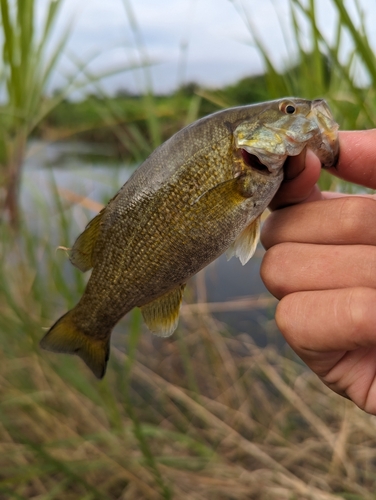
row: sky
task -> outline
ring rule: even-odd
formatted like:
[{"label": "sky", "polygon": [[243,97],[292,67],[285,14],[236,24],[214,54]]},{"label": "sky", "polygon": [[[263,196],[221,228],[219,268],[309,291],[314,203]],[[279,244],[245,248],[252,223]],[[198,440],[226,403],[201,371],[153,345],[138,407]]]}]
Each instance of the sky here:
[{"label": "sky", "polygon": [[[134,67],[141,60],[151,62],[150,71],[144,72],[129,70],[103,80],[101,84],[107,93],[122,90],[139,93],[149,84],[156,93],[167,93],[180,85],[193,81],[207,87],[218,87],[236,82],[242,77],[263,72],[262,60],[254,45],[248,21],[264,42],[272,59],[281,68],[294,61],[294,51],[290,37],[292,30],[289,25],[288,0],[84,0],[64,0],[53,38],[57,39],[68,24],[72,29],[65,56],[62,60],[59,73],[51,83],[52,87],[62,86],[64,80],[62,75],[77,71],[77,65],[91,61],[88,67],[93,74],[105,73],[115,69]],[[320,25],[329,38],[334,35],[335,14],[328,0],[316,0]],[[372,46],[376,48],[376,2],[372,0],[359,0],[364,9]],[[354,0],[344,0],[351,15],[355,15]],[[138,28],[136,34],[129,21],[133,15]],[[48,0],[40,0],[40,16]],[[126,5],[131,6],[131,11],[127,10]]]}]

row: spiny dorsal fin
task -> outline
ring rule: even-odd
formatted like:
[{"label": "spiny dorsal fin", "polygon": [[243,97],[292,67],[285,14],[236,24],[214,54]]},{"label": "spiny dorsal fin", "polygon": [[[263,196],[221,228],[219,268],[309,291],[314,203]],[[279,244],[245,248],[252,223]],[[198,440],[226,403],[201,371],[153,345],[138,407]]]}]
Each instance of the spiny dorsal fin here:
[{"label": "spiny dorsal fin", "polygon": [[178,322],[180,307],[185,286],[185,284],[183,284],[165,294],[151,302],[141,307],[141,311],[145,322],[148,328],[155,334],[162,337],[168,337],[176,330]]},{"label": "spiny dorsal fin", "polygon": [[228,260],[233,256],[238,257],[242,264],[244,266],[253,255],[256,249],[259,240],[260,234],[260,228],[261,216],[259,216],[249,225],[241,232],[226,252],[226,255]]},{"label": "spiny dorsal fin", "polygon": [[104,212],[103,210],[95,217],[90,221],[81,235],[77,239],[70,252],[70,260],[74,266],[84,272],[87,271],[93,267],[92,256],[93,258],[93,250],[99,233],[101,220]]}]

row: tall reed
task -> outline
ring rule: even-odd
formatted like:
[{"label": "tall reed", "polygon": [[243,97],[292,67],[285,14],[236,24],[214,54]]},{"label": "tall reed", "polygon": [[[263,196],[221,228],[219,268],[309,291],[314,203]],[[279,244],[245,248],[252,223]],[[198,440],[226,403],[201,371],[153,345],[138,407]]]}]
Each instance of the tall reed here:
[{"label": "tall reed", "polygon": [[45,100],[46,89],[50,78],[58,62],[68,38],[69,28],[64,31],[57,42],[51,48],[50,41],[51,34],[56,24],[62,0],[48,0],[43,23],[37,30],[36,13],[36,0],[23,1],[1,0],[0,4],[1,20],[1,51],[3,55],[0,67],[0,91],[5,98],[5,103],[0,107],[2,118],[0,122],[0,205],[13,224],[17,224],[18,216],[18,198],[22,166],[24,158],[27,141],[36,126],[50,109],[54,102]]}]

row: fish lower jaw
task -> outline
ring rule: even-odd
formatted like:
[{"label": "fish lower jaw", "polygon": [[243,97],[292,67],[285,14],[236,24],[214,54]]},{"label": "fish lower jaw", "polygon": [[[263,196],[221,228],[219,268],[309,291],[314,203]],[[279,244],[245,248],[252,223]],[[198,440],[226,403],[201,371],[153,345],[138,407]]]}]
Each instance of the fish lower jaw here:
[{"label": "fish lower jaw", "polygon": [[287,158],[287,155],[271,155],[266,158],[262,155],[259,159],[265,168],[263,172],[260,172],[270,176],[278,176],[281,170],[282,169]]},{"label": "fish lower jaw", "polygon": [[245,163],[248,167],[264,175],[268,175],[276,176],[283,166],[285,161],[287,157],[286,155],[277,155],[272,153],[268,153],[257,151],[253,149],[241,148],[242,156]]}]

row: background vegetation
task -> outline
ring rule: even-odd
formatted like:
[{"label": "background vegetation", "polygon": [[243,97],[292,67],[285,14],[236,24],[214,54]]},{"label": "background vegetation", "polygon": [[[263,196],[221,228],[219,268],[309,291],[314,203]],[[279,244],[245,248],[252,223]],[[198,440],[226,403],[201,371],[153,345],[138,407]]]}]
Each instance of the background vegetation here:
[{"label": "background vegetation", "polygon": [[[18,232],[3,220],[0,226],[0,499],[198,499],[375,499],[376,486],[376,421],[326,389],[289,351],[279,352],[272,345],[260,351],[248,333],[232,333],[209,314],[213,307],[205,302],[205,281],[202,274],[190,285],[178,332],[169,340],[156,339],[143,330],[138,311],[134,311],[116,328],[108,373],[104,381],[97,382],[78,358],[41,353],[37,345],[44,329],[80,298],[86,278],[68,264],[65,255],[51,246],[52,233],[64,244],[71,244],[71,226],[76,227],[78,210],[81,222],[92,216],[87,202],[74,203],[59,195],[59,187],[51,176],[52,211],[43,204],[19,218]],[[16,178],[16,203],[24,150],[30,136],[52,139],[73,138],[109,142],[115,146],[116,154],[132,162],[141,160],[163,139],[199,116],[226,106],[292,95],[327,98],[342,128],[366,128],[374,125],[376,58],[368,43],[360,9],[354,24],[341,0],[330,0],[337,13],[336,37],[330,45],[316,22],[315,1],[290,0],[291,17],[298,59],[280,73],[275,67],[245,7],[238,9],[265,61],[265,74],[219,90],[200,89],[191,84],[169,96],[144,95],[108,97],[100,93],[75,104],[64,98],[68,89],[51,99],[44,94],[44,81],[54,66],[53,59],[41,73],[44,42],[37,43],[32,22],[34,2],[17,2],[13,11],[7,13],[8,1],[0,0],[3,42],[2,81],[6,98],[1,107],[1,196],[13,222],[17,217],[5,200],[9,197],[11,180]],[[231,305],[236,309],[265,306],[270,320],[264,324],[265,335],[277,335],[273,319],[274,300],[251,298]],[[60,2],[50,2],[43,33],[48,34]],[[344,34],[351,39],[352,51],[344,61],[340,49]],[[322,184],[333,189],[354,189],[323,177]],[[360,87],[355,74],[361,70],[368,78],[366,86]],[[311,34],[309,46],[302,42],[302,32]],[[56,47],[55,58],[61,53],[65,39]],[[27,70],[27,86],[21,82]]]}]

